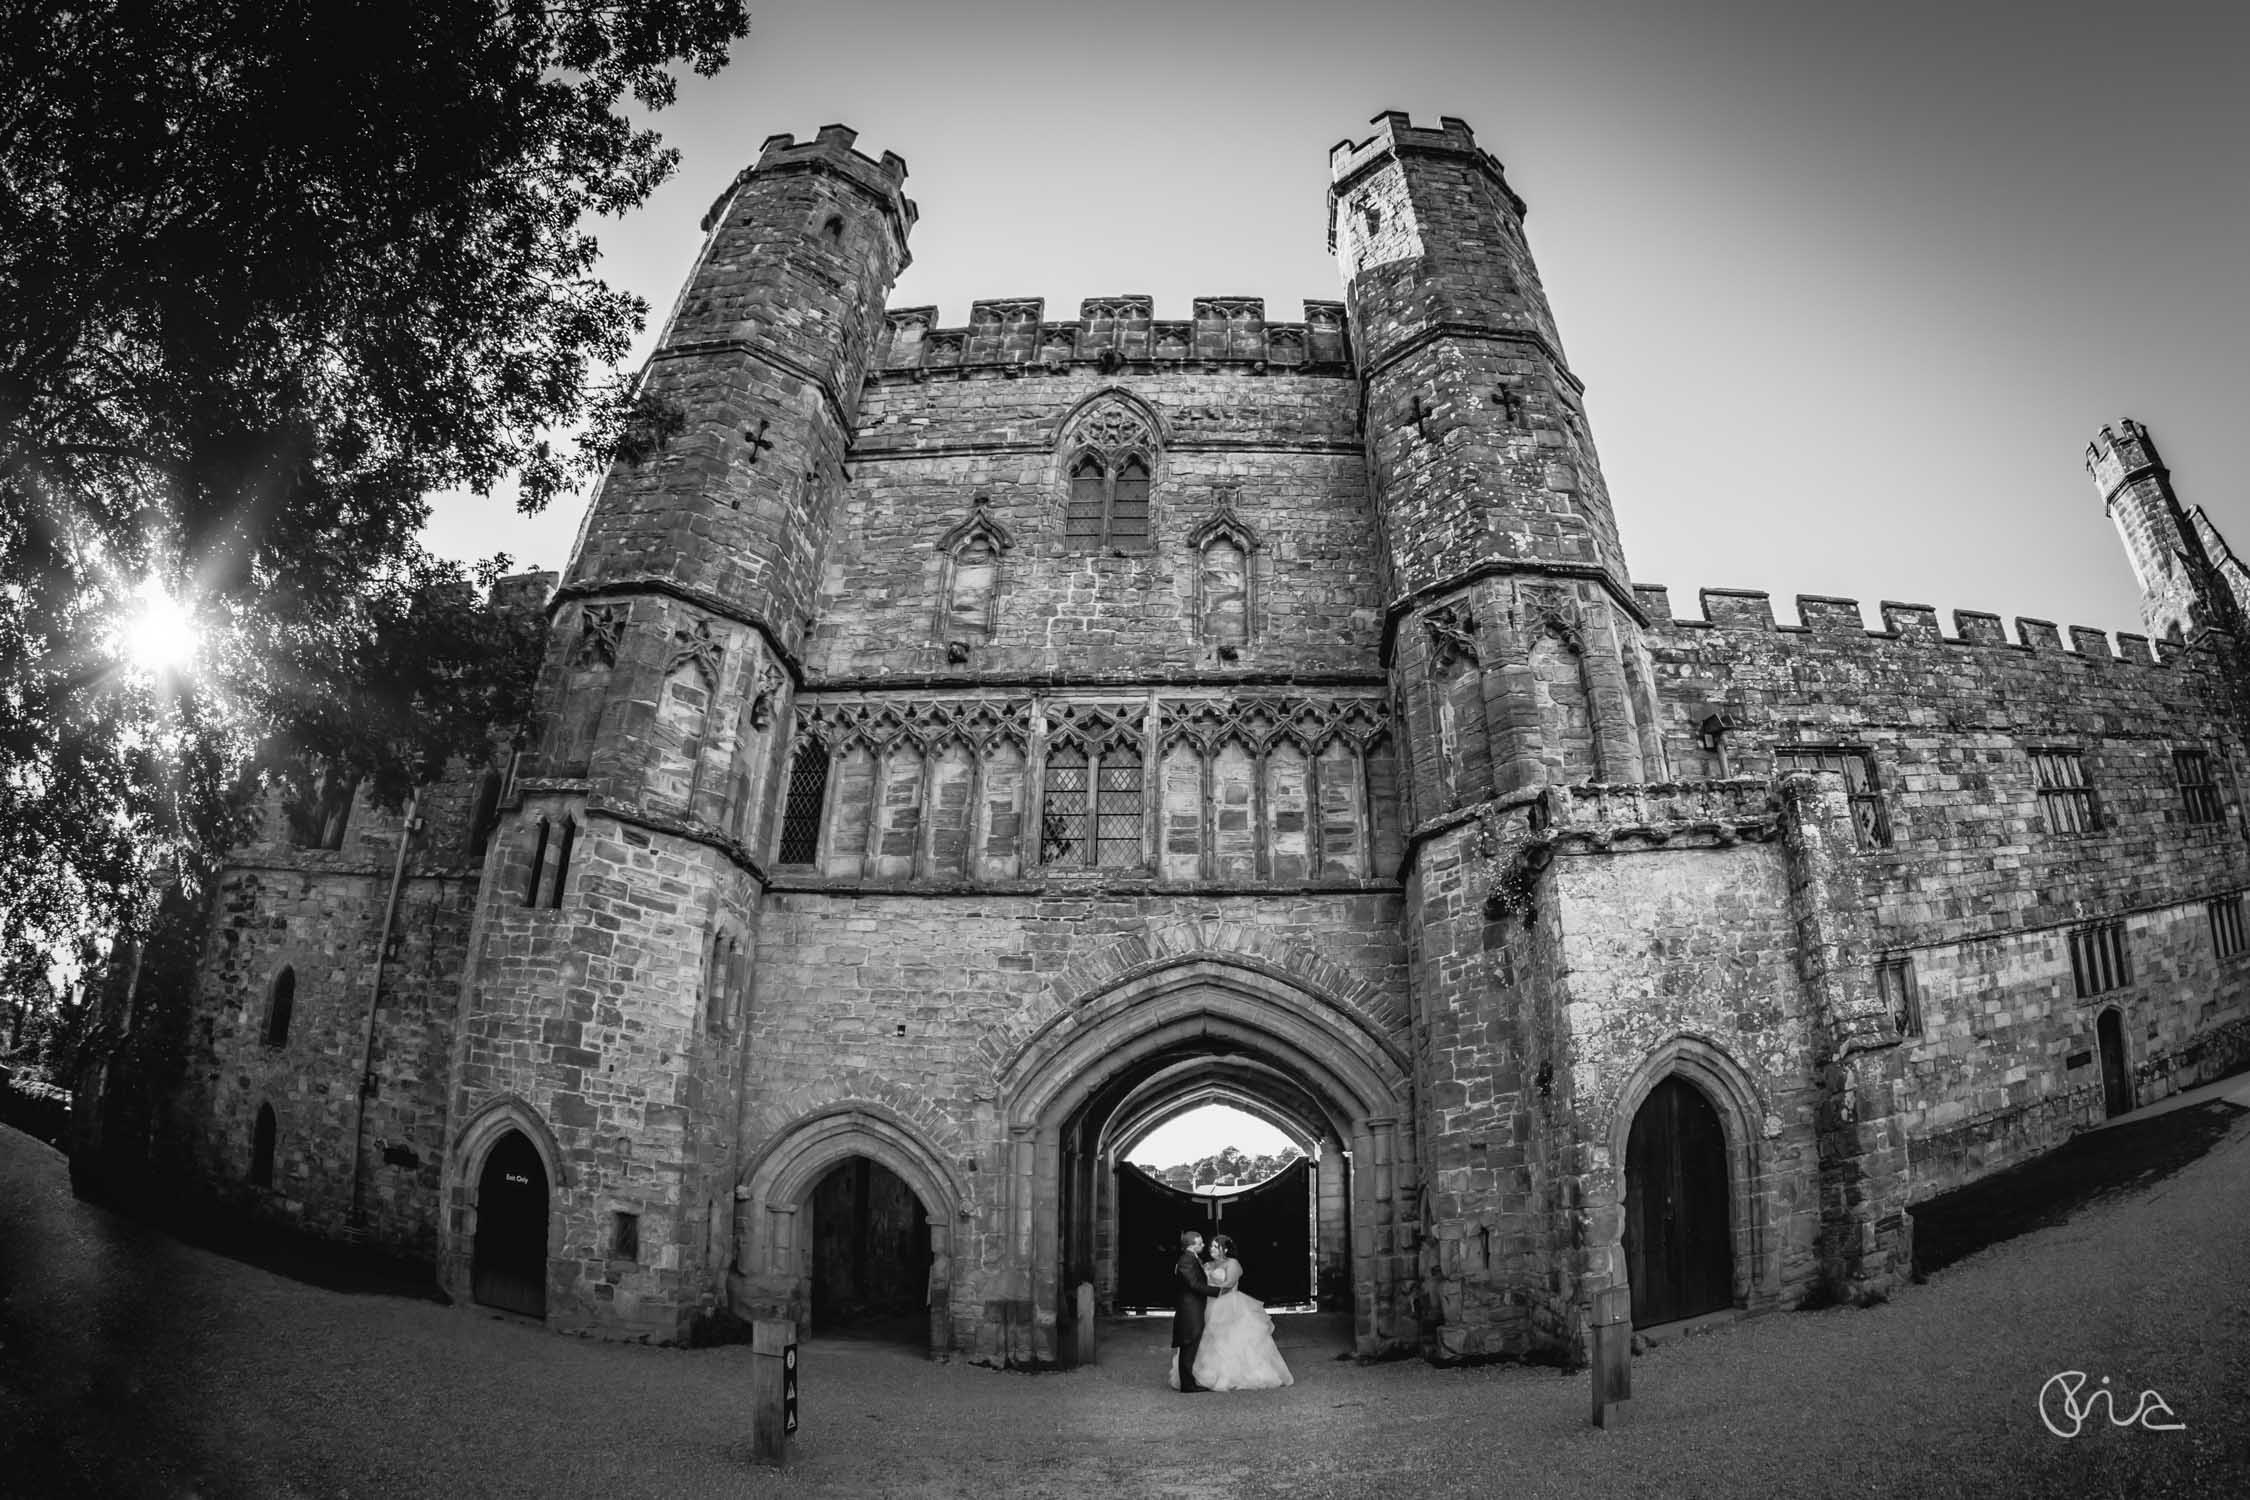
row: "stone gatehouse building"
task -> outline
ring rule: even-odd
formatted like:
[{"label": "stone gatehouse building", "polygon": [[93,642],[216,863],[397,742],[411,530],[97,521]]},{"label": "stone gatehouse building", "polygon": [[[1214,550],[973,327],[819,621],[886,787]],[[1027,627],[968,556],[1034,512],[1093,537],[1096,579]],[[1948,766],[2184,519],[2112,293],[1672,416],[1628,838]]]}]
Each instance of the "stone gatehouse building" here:
[{"label": "stone gatehouse building", "polygon": [[426,789],[414,827],[371,810],[270,825],[225,871],[199,969],[195,1062],[157,1132],[183,1172],[268,1214],[428,1260],[456,1296],[537,1312],[558,1329],[673,1339],[710,1309],[798,1315],[905,1285],[935,1354],[1026,1364],[1069,1357],[1081,1283],[1106,1307],[1151,1236],[1121,1228],[1118,1164],[1140,1135],[1199,1103],[1233,1102],[1305,1148],[1309,1298],[1352,1313],[1356,1350],[1452,1357],[1576,1350],[1594,1291],[1630,1284],[1636,1322],[1878,1295],[1909,1272],[1914,1204],[2243,1060],[2248,1036],[2241,569],[2204,517],[2181,508],[2146,430],[2104,429],[2087,463],[2143,588],[2150,639],[1885,601],[1872,631],[1852,601],[1801,595],[1783,623],[1762,594],[1706,589],[1693,613],[1630,574],[1584,410],[1501,166],[1457,119],[1420,129],[1395,112],[1331,152],[1330,229],[1344,296],[1281,322],[1256,297],[974,303],[965,327],[886,302],[916,220],[899,157],[860,155],[847,128],[773,138],[725,194],[645,380],[687,414],[684,434],[600,487],[567,572],[514,584],[551,622],[539,717],[506,772]]}]

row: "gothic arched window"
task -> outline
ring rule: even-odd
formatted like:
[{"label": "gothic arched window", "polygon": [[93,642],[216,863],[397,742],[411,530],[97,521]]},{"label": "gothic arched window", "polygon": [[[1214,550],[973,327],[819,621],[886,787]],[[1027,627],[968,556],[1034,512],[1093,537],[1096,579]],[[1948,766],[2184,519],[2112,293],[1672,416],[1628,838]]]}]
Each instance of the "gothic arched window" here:
[{"label": "gothic arched window", "polygon": [[1065,438],[1067,492],[1064,530],[1066,546],[1073,551],[1104,550],[1145,553],[1151,546],[1151,493],[1156,440],[1152,425],[1139,408],[1113,395],[1096,402],[1073,420]]}]

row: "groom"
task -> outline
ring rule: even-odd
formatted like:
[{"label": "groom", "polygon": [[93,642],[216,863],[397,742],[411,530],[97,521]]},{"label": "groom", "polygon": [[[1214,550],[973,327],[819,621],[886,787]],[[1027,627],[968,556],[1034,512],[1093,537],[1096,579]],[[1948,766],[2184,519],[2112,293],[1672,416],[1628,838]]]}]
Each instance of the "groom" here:
[{"label": "groom", "polygon": [[1175,1268],[1175,1274],[1180,1286],[1177,1296],[1172,1342],[1178,1352],[1179,1386],[1181,1393],[1201,1393],[1203,1389],[1195,1383],[1193,1371],[1195,1359],[1205,1328],[1208,1299],[1221,1294],[1226,1289],[1210,1287],[1201,1259],[1204,1237],[1196,1230],[1185,1230],[1180,1237],[1182,1252]]}]

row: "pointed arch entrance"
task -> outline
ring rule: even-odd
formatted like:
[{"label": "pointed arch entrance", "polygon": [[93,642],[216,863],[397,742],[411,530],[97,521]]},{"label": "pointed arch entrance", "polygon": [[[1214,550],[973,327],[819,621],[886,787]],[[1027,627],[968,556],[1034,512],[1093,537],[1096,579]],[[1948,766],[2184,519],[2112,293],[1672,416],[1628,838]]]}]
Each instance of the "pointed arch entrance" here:
[{"label": "pointed arch entrance", "polygon": [[549,1189],[544,1162],[536,1148],[520,1131],[509,1131],[491,1147],[478,1180],[476,1227],[472,1252],[472,1294],[478,1303],[539,1318],[545,1317]]},{"label": "pointed arch entrance", "polygon": [[[1316,1099],[1271,1066],[1240,1056],[1190,1056],[1155,1071],[1120,1100],[1095,1139],[1091,1252],[1077,1257],[1082,1269],[1090,1264],[1097,1306],[1104,1313],[1172,1307],[1178,1232],[1186,1228],[1229,1235],[1251,1275],[1246,1288],[1270,1306],[1315,1306],[1324,1311],[1349,1312],[1348,1255],[1349,1234],[1343,1145]],[[1214,1105],[1235,1110],[1280,1133],[1300,1154],[1300,1161],[1249,1189],[1179,1191],[1157,1181],[1128,1158],[1140,1141],[1180,1117]]]},{"label": "pointed arch entrance", "polygon": [[1726,1142],[1718,1114],[1706,1094],[1675,1074],[1657,1083],[1635,1113],[1628,1140],[1626,1211],[1623,1236],[1635,1328],[1653,1327],[1733,1306],[1734,1287]]},{"label": "pointed arch entrance", "polygon": [[1750,1075],[1727,1051],[1703,1038],[1679,1034],[1657,1048],[1620,1084],[1605,1133],[1612,1172],[1604,1173],[1590,1204],[1590,1260],[1606,1281],[1630,1286],[1634,1327],[1650,1326],[1732,1306],[1758,1309],[1776,1305],[1781,1283],[1775,1225],[1784,1221],[1787,1205],[1808,1199],[1819,1187],[1804,1161],[1776,1160],[1764,1145],[1767,1110]]},{"label": "pointed arch entrance", "polygon": [[2135,1105],[2120,1011],[2113,1006],[2102,1011],[2097,1022],[2097,1038],[2103,1087],[2105,1116],[2112,1118],[2131,1111]]},{"label": "pointed arch entrance", "polygon": [[1017,1288],[996,1333],[1010,1362],[1042,1364],[1062,1358],[1080,1283],[1115,1285],[1114,1219],[1109,1215],[1115,1162],[1142,1120],[1217,1093],[1291,1121],[1297,1133],[1337,1146],[1333,1204],[1349,1231],[1334,1238],[1351,1309],[1354,1349],[1363,1356],[1413,1346],[1413,1231],[1416,1203],[1406,1055],[1392,1036],[1355,1008],[1258,963],[1212,956],[1179,959],[1133,973],[1051,1017],[1006,1056],[998,1082],[1010,1144],[1006,1214]]},{"label": "pointed arch entrance", "polygon": [[[926,1346],[933,1358],[952,1350],[953,1227],[968,1196],[952,1169],[913,1123],[883,1105],[860,1099],[822,1108],[793,1122],[750,1160],[737,1193],[742,1205],[740,1257],[730,1297],[745,1315],[792,1318],[803,1335],[819,1331],[822,1317],[832,1318],[876,1278],[892,1303],[910,1296],[926,1310]],[[883,1185],[882,1229],[876,1231],[875,1191],[887,1179],[904,1193]],[[860,1219],[862,1181],[867,1185],[867,1217]],[[919,1287],[902,1282],[918,1271]]]}]

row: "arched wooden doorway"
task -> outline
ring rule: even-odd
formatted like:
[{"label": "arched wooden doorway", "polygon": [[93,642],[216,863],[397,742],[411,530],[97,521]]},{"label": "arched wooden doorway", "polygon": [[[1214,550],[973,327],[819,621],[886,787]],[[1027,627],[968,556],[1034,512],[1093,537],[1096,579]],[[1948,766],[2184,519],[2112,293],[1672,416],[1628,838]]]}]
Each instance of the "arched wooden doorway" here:
[{"label": "arched wooden doorway", "polygon": [[735,1313],[746,1318],[786,1317],[798,1321],[800,1336],[821,1330],[817,1310],[824,1294],[815,1285],[819,1243],[835,1211],[823,1212],[823,1189],[838,1199],[847,1224],[856,1212],[856,1187],[845,1193],[855,1161],[869,1164],[871,1185],[877,1170],[902,1185],[915,1206],[906,1213],[919,1236],[918,1248],[897,1247],[899,1257],[921,1267],[915,1294],[926,1332],[917,1342],[935,1358],[954,1350],[952,1228],[969,1193],[947,1161],[961,1152],[940,1150],[918,1125],[890,1107],[870,1100],[840,1101],[783,1127],[747,1164],[739,1191],[743,1231],[739,1274],[729,1289]]},{"label": "arched wooden doorway", "polygon": [[2097,1031],[2106,1116],[2115,1117],[2135,1108],[2120,1011],[2113,1007],[2104,1010],[2098,1018]]},{"label": "arched wooden doorway", "polygon": [[533,1144],[519,1131],[510,1130],[493,1145],[480,1176],[476,1205],[476,1226],[472,1258],[472,1294],[478,1303],[536,1317],[545,1317],[546,1295],[549,1187],[543,1161]]},{"label": "arched wooden doorway", "polygon": [[929,1347],[930,1274],[934,1258],[927,1210],[911,1186],[893,1171],[865,1156],[853,1155],[836,1164],[814,1186],[808,1198],[810,1327],[815,1335],[845,1335]]},{"label": "arched wooden doorway", "polygon": [[1632,1322],[1637,1329],[1655,1326],[1730,1307],[1734,1299],[1733,1241],[1726,1139],[1717,1111],[1703,1092],[1681,1077],[1669,1076],[1656,1083],[1635,1114],[1628,1139],[1624,1247],[1632,1298]]}]

